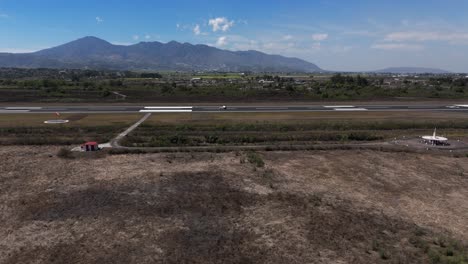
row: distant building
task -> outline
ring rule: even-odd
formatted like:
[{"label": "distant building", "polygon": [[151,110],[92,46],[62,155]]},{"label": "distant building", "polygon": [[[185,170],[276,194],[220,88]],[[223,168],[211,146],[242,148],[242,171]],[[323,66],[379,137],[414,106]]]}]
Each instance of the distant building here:
[{"label": "distant building", "polygon": [[273,81],[263,80],[263,78],[261,81],[260,79],[258,83],[261,84],[271,84],[275,82]]}]

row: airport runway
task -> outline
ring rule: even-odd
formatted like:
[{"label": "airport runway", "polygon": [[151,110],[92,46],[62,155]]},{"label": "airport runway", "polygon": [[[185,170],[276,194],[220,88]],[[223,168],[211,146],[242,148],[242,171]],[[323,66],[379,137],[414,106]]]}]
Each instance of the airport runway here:
[{"label": "airport runway", "polygon": [[327,112],[340,111],[344,112],[353,111],[359,112],[364,111],[452,111],[464,111],[468,112],[468,105],[376,105],[350,105],[344,104],[342,105],[298,105],[290,106],[286,105],[256,106],[243,106],[227,105],[225,109],[221,106],[192,106],[188,105],[174,106],[160,106],[156,105],[136,106],[111,106],[107,105],[97,106],[55,106],[31,107],[23,106],[7,107],[9,106],[0,107],[0,114],[37,113],[140,113],[156,113],[171,112],[175,113],[180,112]]}]

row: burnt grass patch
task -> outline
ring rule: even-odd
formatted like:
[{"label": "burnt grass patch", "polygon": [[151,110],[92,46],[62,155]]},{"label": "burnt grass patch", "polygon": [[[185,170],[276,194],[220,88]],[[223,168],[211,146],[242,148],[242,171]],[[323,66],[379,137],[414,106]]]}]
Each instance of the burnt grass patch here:
[{"label": "burnt grass patch", "polygon": [[[9,256],[7,263],[23,263],[33,261],[45,263],[251,263],[325,263],[340,260],[350,263],[430,263],[434,251],[414,241],[431,241],[436,235],[413,224],[389,217],[381,213],[355,207],[350,202],[328,197],[323,194],[308,194],[287,192],[276,186],[271,193],[265,195],[244,191],[241,183],[235,181],[237,175],[228,175],[218,170],[198,172],[189,172],[155,175],[148,175],[139,181],[117,180],[110,181],[94,180],[87,181],[86,188],[43,192],[33,195],[26,195],[15,204],[21,209],[18,218],[18,225],[34,222],[62,224],[70,223],[68,239],[46,246],[21,248]],[[264,241],[266,223],[261,220],[280,221],[284,215],[294,219],[294,228],[285,224],[274,227],[278,231],[269,235],[271,244]],[[281,182],[280,176],[268,170],[267,180],[255,180],[269,189],[272,181],[279,186]],[[274,213],[273,219],[260,214],[264,208]],[[77,223],[87,226],[85,230],[76,230],[72,227]],[[266,177],[264,172],[257,171],[252,177]],[[456,253],[467,249],[459,246]]]}]

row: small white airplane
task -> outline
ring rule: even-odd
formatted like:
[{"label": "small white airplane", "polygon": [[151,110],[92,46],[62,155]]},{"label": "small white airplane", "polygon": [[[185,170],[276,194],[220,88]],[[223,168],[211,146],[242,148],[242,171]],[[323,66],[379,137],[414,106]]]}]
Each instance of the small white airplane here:
[{"label": "small white airplane", "polygon": [[226,110],[227,108],[227,106],[223,105],[224,106],[220,106],[219,109],[222,110]]},{"label": "small white airplane", "polygon": [[435,129],[432,136],[422,136],[422,140],[423,139],[433,144],[444,144],[449,140],[445,137],[437,136],[436,133],[436,127]]}]

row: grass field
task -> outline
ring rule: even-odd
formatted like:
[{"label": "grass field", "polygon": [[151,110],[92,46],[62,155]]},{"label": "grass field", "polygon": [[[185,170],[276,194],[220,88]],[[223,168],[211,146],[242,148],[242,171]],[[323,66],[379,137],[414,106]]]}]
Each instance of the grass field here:
[{"label": "grass field", "polygon": [[[80,144],[86,141],[97,141],[101,143],[107,142],[114,137],[120,132],[138,120],[143,115],[137,114],[121,114],[117,115],[111,114],[92,114],[88,115],[82,114],[63,114],[58,117],[53,114],[4,114],[0,116],[0,145],[43,145],[48,144],[59,145]],[[43,122],[50,119],[69,119],[71,122],[64,124],[44,124]]]},{"label": "grass field", "polygon": [[316,144],[322,142],[371,141],[432,134],[434,127],[439,128],[439,133],[452,138],[465,137],[468,130],[468,123],[463,115],[458,113],[436,112],[432,113],[424,112],[363,112],[359,113],[315,112],[305,112],[301,113],[195,113],[173,114],[155,114],[126,138],[122,143],[127,146],[140,147],[200,146],[236,145],[255,144],[267,145],[278,144]]},{"label": "grass field", "polygon": [[427,120],[434,121],[466,120],[467,114],[456,112],[419,112],[415,111],[387,112],[364,111],[359,113],[353,112],[306,112],[272,113],[188,113],[162,113],[154,114],[148,119],[147,123],[158,123],[162,122],[177,123],[196,120],[232,121],[247,121],[251,122],[274,121],[279,121],[283,122],[307,120],[355,120],[371,120],[380,121],[378,120],[426,122]]},{"label": "grass field", "polygon": [[15,127],[38,126],[44,126],[51,127],[51,125],[44,124],[44,121],[55,119],[68,119],[72,122],[64,126],[85,126],[118,125],[127,125],[135,122],[143,115],[139,114],[61,114],[59,117],[54,114],[0,114],[0,127]]},{"label": "grass field", "polygon": [[[438,127],[441,134],[451,137],[464,137],[468,130],[468,123],[462,113],[435,112],[342,112],[256,113],[195,113],[155,113],[141,126],[134,131],[123,141],[123,145],[144,147],[189,146],[256,144],[274,144],[278,143],[313,144],[323,141],[363,141],[387,139],[403,136],[418,136],[431,133],[434,127]],[[143,114],[62,114],[59,118],[53,114],[0,114],[0,144],[6,145],[17,144],[75,144],[90,140],[101,142],[108,141],[140,118]],[[56,119],[69,119],[71,123],[58,125],[43,124],[43,120]]]}]

